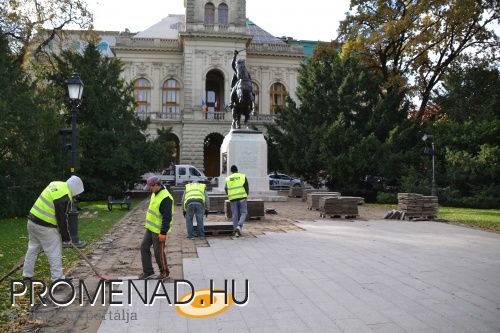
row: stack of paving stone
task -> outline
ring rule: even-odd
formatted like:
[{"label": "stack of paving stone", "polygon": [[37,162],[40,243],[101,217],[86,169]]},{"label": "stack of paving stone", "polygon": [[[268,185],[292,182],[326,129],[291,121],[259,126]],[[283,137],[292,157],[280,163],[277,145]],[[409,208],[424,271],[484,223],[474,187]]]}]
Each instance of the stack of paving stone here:
[{"label": "stack of paving stone", "polygon": [[171,189],[170,192],[174,200],[174,203],[177,205],[182,205],[182,198],[184,191],[184,189]]},{"label": "stack of paving stone", "polygon": [[206,185],[206,191],[212,191],[213,187],[214,188],[219,186],[216,184],[209,183],[204,185]]},{"label": "stack of paving stone", "polygon": [[418,217],[422,216],[423,201],[422,199],[423,195],[419,194],[411,193],[398,193],[398,210],[403,211],[407,218]]},{"label": "stack of paving stone", "polygon": [[307,200],[307,194],[312,193],[322,193],[329,192],[326,190],[317,189],[309,188],[302,188],[302,202],[306,202]]},{"label": "stack of paving stone", "polygon": [[321,197],[319,200],[319,204],[320,216],[325,217],[338,216],[342,216],[346,217],[351,216],[359,216],[358,206],[359,198],[357,197],[349,197],[337,196],[335,197]]},{"label": "stack of paving stone", "polygon": [[292,197],[301,198],[303,194],[303,189],[306,189],[303,187],[290,187],[288,197]]},{"label": "stack of paving stone", "polygon": [[361,205],[365,203],[365,199],[362,197],[356,197],[358,200],[358,205]]},{"label": "stack of paving stone", "polygon": [[221,212],[221,213],[225,211],[224,207],[224,203],[228,198],[228,196],[224,194],[209,194],[210,203],[210,207],[209,211],[212,212]]},{"label": "stack of paving stone", "polygon": [[422,217],[436,217],[438,210],[438,198],[435,196],[424,196],[420,194],[408,193],[398,193],[398,209],[405,213],[404,217],[407,219]]},{"label": "stack of paving stone", "polygon": [[[247,199],[247,207],[248,213],[245,221],[249,221],[251,218],[256,219],[264,219],[265,215],[264,202],[262,199]],[[231,201],[227,200],[225,202],[225,214],[226,218],[231,220],[232,216],[230,202]]]},{"label": "stack of paving stone", "polygon": [[384,218],[385,219],[411,220],[415,221],[422,220],[426,220],[437,217],[438,207],[438,198],[435,196],[424,196],[420,194],[408,193],[398,193],[398,210],[389,211]]},{"label": "stack of paving stone", "polygon": [[422,212],[422,216],[427,217],[437,217],[438,209],[438,197],[434,196],[423,196],[422,199],[423,203]]},{"label": "stack of paving stone", "polygon": [[170,190],[185,190],[185,186],[183,185],[179,186],[172,186],[171,185]]},{"label": "stack of paving stone", "polygon": [[334,197],[342,195],[338,192],[324,192],[316,193],[318,192],[307,193],[307,203],[308,209],[313,210],[318,210],[319,208],[319,201],[321,197]]}]

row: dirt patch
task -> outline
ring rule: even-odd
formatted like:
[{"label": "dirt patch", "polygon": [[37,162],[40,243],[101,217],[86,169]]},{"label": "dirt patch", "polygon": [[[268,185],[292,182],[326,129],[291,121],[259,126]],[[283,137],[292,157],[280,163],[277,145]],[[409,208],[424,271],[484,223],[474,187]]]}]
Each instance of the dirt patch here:
[{"label": "dirt patch", "polygon": [[[123,218],[101,241],[97,242],[87,254],[90,259],[100,272],[114,278],[139,275],[142,270],[140,255],[139,251],[144,232],[144,219],[148,201],[144,201]],[[34,324],[25,327],[24,332],[36,332],[57,333],[76,332],[93,333],[97,331],[108,310],[108,306],[100,306],[101,302],[97,301],[98,306],[91,306],[88,297],[84,295],[83,306],[79,305],[78,298],[67,307],[59,307],[49,302],[47,307],[37,307],[33,314]],[[302,230],[293,221],[303,221],[326,220],[320,216],[319,211],[307,209],[307,204],[299,198],[288,198],[288,202],[265,202],[265,209],[273,208],[277,214],[266,214],[263,219],[246,222],[244,228],[243,237],[254,237],[270,232],[286,232],[290,230]],[[193,241],[186,238],[186,229],[181,207],[176,205],[174,217],[174,228],[167,238],[167,246],[168,250],[167,259],[170,270],[170,276],[169,281],[183,278],[182,258],[197,258],[197,247],[208,247],[208,241],[197,238]],[[83,280],[92,296],[100,281],[89,266],[82,260],[72,269],[72,275],[75,279]],[[332,220],[347,221],[381,219],[387,212],[382,209],[360,205],[358,218],[341,218]],[[226,222],[225,214],[209,214],[206,222]],[[64,298],[68,291],[60,291],[60,297]],[[228,238],[233,236],[215,236],[215,237]],[[79,290],[75,283],[77,296]],[[279,194],[286,196],[288,194],[284,192]]]}]

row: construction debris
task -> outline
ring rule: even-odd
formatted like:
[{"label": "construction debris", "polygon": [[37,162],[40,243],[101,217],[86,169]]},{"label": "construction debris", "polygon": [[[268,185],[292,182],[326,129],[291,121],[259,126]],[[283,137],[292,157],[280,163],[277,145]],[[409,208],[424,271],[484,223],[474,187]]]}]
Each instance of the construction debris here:
[{"label": "construction debris", "polygon": [[98,211],[93,212],[95,213],[88,212],[90,211],[86,211],[79,215],[79,218],[94,218],[98,216]]},{"label": "construction debris", "polygon": [[265,211],[266,214],[277,214],[277,211],[273,208],[266,208]]}]

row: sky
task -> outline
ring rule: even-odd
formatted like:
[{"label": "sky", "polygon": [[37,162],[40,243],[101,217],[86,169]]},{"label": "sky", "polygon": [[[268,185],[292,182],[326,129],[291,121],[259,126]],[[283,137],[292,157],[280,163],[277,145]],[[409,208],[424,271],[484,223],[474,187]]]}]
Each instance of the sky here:
[{"label": "sky", "polygon": [[[350,0],[309,0],[304,2],[285,0],[246,0],[247,18],[272,35],[278,37],[287,36],[295,39],[329,41],[336,39],[339,21],[345,17],[345,13],[349,11]],[[137,32],[145,30],[160,21],[169,14],[185,14],[184,0],[116,0],[86,0],[90,10],[94,13],[94,30],[123,31],[127,28],[132,32]]]}]

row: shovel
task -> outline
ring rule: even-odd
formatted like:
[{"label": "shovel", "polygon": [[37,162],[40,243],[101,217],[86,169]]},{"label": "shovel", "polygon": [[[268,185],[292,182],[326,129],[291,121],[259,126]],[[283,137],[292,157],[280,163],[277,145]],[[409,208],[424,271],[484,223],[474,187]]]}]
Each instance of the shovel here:
[{"label": "shovel", "polygon": [[74,244],[71,242],[72,247],[77,251],[80,255],[90,266],[97,276],[103,280],[108,281],[112,280],[111,278],[105,275],[100,273],[97,269],[91,262],[83,252]]}]

